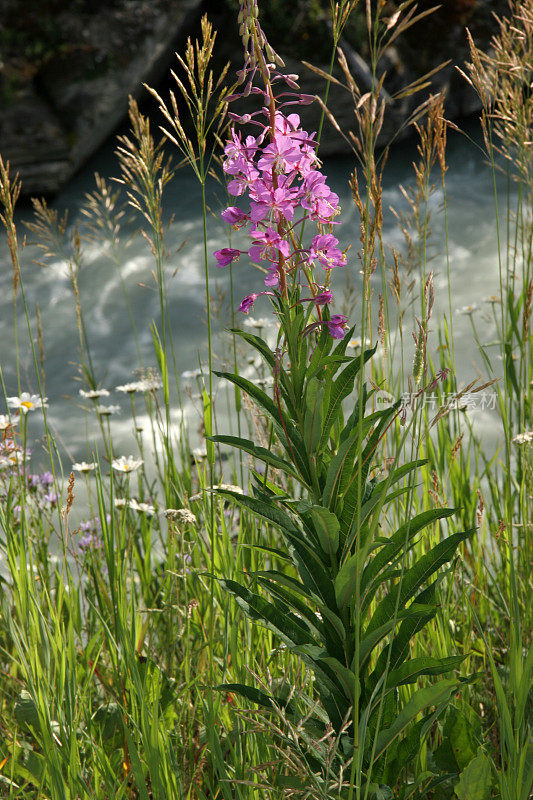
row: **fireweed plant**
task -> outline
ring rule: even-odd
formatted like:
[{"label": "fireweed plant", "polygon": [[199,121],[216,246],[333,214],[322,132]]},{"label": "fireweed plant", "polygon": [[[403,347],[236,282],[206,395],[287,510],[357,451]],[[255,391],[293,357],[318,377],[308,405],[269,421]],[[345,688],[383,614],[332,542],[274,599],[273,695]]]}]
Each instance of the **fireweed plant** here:
[{"label": "fireweed plant", "polygon": [[[533,467],[531,324],[531,98],[533,1],[513,3],[513,19],[503,22],[489,57],[472,50],[471,81],[482,96],[487,155],[497,168],[499,146],[520,194],[509,193],[500,296],[488,298],[504,367],[499,414],[506,436],[505,464],[492,457],[461,409],[448,409],[445,396],[454,391],[458,405],[473,388],[455,386],[451,318],[440,329],[435,368],[428,334],[434,287],[428,263],[429,203],[436,152],[445,188],[445,124],[439,97],[425,104],[415,184],[402,220],[405,256],[395,253],[389,287],[387,242],[382,242],[381,178],[385,155],[375,147],[385,107],[379,55],[417,18],[415,4],[373,4],[355,12],[367,21],[373,91],[362,94],[339,50],[339,68],[354,102],[356,131],[351,138],[361,169],[349,184],[361,219],[360,252],[343,252],[336,240],[342,215],[316,158],[318,135],[304,133],[295,113],[306,100],[262,36],[255,5],[246,4],[239,15],[247,52],[239,93],[258,99],[257,111],[235,127],[220,171],[238,191],[226,204],[228,242],[218,259],[223,277],[251,257],[264,274],[231,309],[246,331],[235,330],[228,403],[236,403],[229,435],[191,450],[186,422],[166,424],[177,400],[196,389],[201,433],[220,432],[211,391],[220,392],[215,377],[203,367],[184,374],[171,334],[170,271],[176,267],[163,222],[164,190],[174,170],[135,104],[131,105],[132,134],[120,140],[121,188],[117,193],[99,179],[84,208],[85,225],[38,201],[30,234],[43,259],[63,262],[70,282],[79,363],[77,402],[85,407],[86,449],[72,461],[52,426],[58,408],[46,375],[46,338],[26,294],[25,237],[14,227],[19,184],[0,159],[0,217],[13,263],[16,371],[0,365],[0,773],[0,796],[20,800],[170,800],[256,800],[358,798],[417,800],[527,800],[531,792],[531,681],[533,662],[526,594],[530,580]],[[85,315],[85,272],[90,245],[107,243],[114,267],[123,268],[126,203],[141,223],[153,260],[159,316],[151,327],[154,350],[140,353],[136,378],[113,388],[91,352],[92,319]],[[210,75],[214,33],[204,18],[200,42],[188,43],[165,116],[165,131],[203,186],[217,162],[218,139],[226,139],[226,97],[235,91]],[[363,289],[333,303],[332,278],[353,273],[359,258]],[[208,246],[208,209],[203,205],[207,308],[223,307],[208,280],[218,273]],[[466,308],[490,381],[500,372],[471,307]],[[354,1],[332,6],[333,45],[337,46]],[[245,312],[272,303],[278,341],[262,335],[270,327]],[[127,448],[120,447],[115,415],[121,403],[123,425],[130,407],[131,437]],[[412,403],[383,408],[380,396],[398,397],[408,384]],[[410,314],[417,341],[412,370],[407,345]],[[30,347],[35,385],[17,354]],[[377,321],[369,297],[382,272]],[[238,447],[241,469],[225,458],[227,445]],[[380,351],[361,343],[373,340],[376,320]],[[357,314],[359,344],[349,338]],[[439,399],[431,410],[428,392]]]},{"label": "fireweed plant", "polygon": [[[270,423],[269,448],[239,437],[215,435],[213,441],[240,449],[265,465],[264,471],[252,470],[252,496],[223,489],[218,492],[279,530],[285,546],[275,551],[288,568],[256,570],[249,582],[221,581],[247,616],[274,632],[290,651],[312,671],[312,687],[298,692],[283,684],[275,693],[242,683],[221,686],[283,716],[303,733],[303,740],[294,745],[305,762],[315,790],[325,797],[388,797],[461,684],[461,679],[447,677],[463,662],[463,656],[410,658],[411,640],[436,616],[440,567],[453,562],[457,549],[474,531],[459,532],[446,537],[422,555],[410,556],[424,529],[453,515],[454,508],[438,508],[407,518],[395,532],[390,533],[384,511],[393,498],[408,496],[413,487],[402,483],[426,463],[423,459],[397,466],[397,455],[385,478],[379,479],[373,462],[377,447],[403,413],[399,403],[377,412],[366,409],[371,395],[364,384],[358,400],[353,401],[354,384],[376,349],[369,349],[354,358],[346,355],[348,318],[329,311],[333,301],[330,280],[332,271],[346,266],[347,258],[334,234],[340,212],[338,196],[329,188],[317,157],[315,134],[304,131],[293,108],[310,100],[299,92],[295,76],[282,74],[276,54],[269,52],[253,4],[244,4],[240,17],[247,58],[240,76],[244,94],[257,96],[263,107],[247,115],[229,114],[235,123],[255,127],[257,136],[232,129],[223,164],[230,194],[241,200],[221,213],[223,220],[237,228],[246,228],[251,241],[249,249],[225,248],[214,253],[221,268],[246,255],[265,271],[264,288],[244,296],[238,309],[246,315],[261,295],[269,297],[280,328],[275,351],[261,337],[241,331],[236,332],[261,355],[273,376],[273,398],[238,373],[216,372],[248,394]],[[420,334],[414,369],[419,396],[424,390],[425,339]],[[405,695],[399,687],[416,684],[421,676],[440,676]],[[277,784],[303,789],[307,788],[280,771]],[[301,232],[305,222],[318,226],[318,233]],[[424,319],[430,318],[432,300],[427,300]],[[336,740],[333,757],[327,739]],[[426,296],[433,291],[428,279]]]}]

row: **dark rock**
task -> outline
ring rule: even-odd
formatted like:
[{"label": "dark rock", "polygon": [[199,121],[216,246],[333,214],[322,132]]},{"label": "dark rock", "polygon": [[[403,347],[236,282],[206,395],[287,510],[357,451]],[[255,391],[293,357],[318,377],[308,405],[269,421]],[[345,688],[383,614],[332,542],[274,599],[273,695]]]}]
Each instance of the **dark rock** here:
[{"label": "dark rock", "polygon": [[[16,53],[1,69],[0,95],[4,99],[0,123],[0,155],[11,163],[12,172],[20,172],[24,194],[55,194],[116,128],[127,112],[129,95],[140,98],[143,92],[142,82],[158,83],[174,59],[174,50],[181,45],[181,32],[197,22],[202,0],[154,0],[149,4],[140,0],[119,0],[97,3],[92,0],[78,0],[67,6],[63,0],[45,0],[49,4],[48,15],[55,8],[60,9],[54,19],[54,34],[44,41],[48,50],[45,57],[17,58]],[[16,21],[9,17],[24,1],[9,0],[8,6],[0,14],[8,17],[16,31]],[[39,21],[26,19],[31,34]]]}]

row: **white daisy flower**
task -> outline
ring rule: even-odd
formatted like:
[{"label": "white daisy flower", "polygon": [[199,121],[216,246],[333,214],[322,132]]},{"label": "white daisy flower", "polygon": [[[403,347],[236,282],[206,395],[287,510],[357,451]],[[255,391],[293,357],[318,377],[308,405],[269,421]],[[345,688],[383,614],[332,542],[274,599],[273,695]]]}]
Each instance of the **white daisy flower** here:
[{"label": "white daisy flower", "polygon": [[96,462],[89,462],[84,461],[80,462],[72,463],[72,469],[81,473],[87,473],[93,471],[97,466]]},{"label": "white daisy flower", "polygon": [[11,426],[15,426],[19,422],[19,417],[15,417],[11,418],[7,415],[0,414],[0,431],[5,430]]},{"label": "white daisy flower", "polygon": [[117,471],[127,473],[135,471],[144,463],[142,459],[136,459],[131,455],[127,457],[123,456],[114,459],[111,463],[111,467]]},{"label": "white daisy flower", "polygon": [[123,393],[132,394],[132,393],[144,391],[143,386],[143,381],[136,381],[125,384],[121,385],[115,387],[115,391],[118,391]]},{"label": "white daisy flower", "polygon": [[362,346],[367,347],[371,345],[371,341],[366,338],[363,340],[360,338],[354,338],[348,342],[347,347],[356,349],[360,349]]},{"label": "white daisy flower", "polygon": [[533,431],[528,431],[518,434],[514,438],[513,436],[512,442],[518,445],[526,444],[532,442],[533,442]]},{"label": "white daisy flower", "polygon": [[14,450],[8,454],[4,455],[0,457],[0,468],[11,467],[23,464],[26,460],[27,462],[29,457],[20,451]]},{"label": "white daisy flower", "polygon": [[129,508],[140,513],[144,513],[152,516],[155,512],[155,508],[154,506],[144,502],[140,502],[135,498],[131,498],[129,502]]},{"label": "white daisy flower", "polygon": [[197,517],[189,510],[185,508],[175,509],[170,508],[163,512],[164,516],[169,519],[177,519],[185,523],[193,524],[197,524]]},{"label": "white daisy flower", "polygon": [[117,508],[124,508],[128,506],[128,500],[125,498],[115,498],[114,501],[114,506]]},{"label": "white daisy flower", "polygon": [[18,410],[21,414],[25,414],[31,411],[33,411],[39,408],[48,407],[47,398],[42,398],[38,395],[31,395],[27,392],[23,392],[19,397],[16,396],[7,398],[7,406],[15,410]]},{"label": "white daisy flower", "polygon": [[492,296],[485,297],[484,300],[485,303],[494,304],[499,304],[500,302],[500,297],[496,295],[490,295]]},{"label": "white daisy flower", "polygon": [[249,328],[256,329],[261,329],[267,327],[271,321],[267,318],[257,318],[259,319],[252,318],[248,318],[243,322],[244,326]]},{"label": "white daisy flower", "polygon": [[100,405],[96,405],[96,413],[101,416],[109,416],[121,412],[121,407],[117,405],[106,406]]},{"label": "white daisy flower", "polygon": [[199,460],[201,460],[207,458],[207,449],[204,445],[199,447],[192,449],[192,453],[193,457]]},{"label": "white daisy flower", "polygon": [[109,396],[109,391],[105,389],[93,390],[85,391],[80,388],[79,393],[82,397],[88,399],[100,399],[98,398]]},{"label": "white daisy flower", "polygon": [[456,309],[456,313],[462,315],[468,315],[470,316],[480,308],[476,303],[470,305],[466,305],[458,309]]},{"label": "white daisy flower", "polygon": [[202,365],[202,367],[197,369],[193,370],[186,371],[182,373],[181,377],[187,380],[195,379],[203,375],[203,371],[206,365]]}]

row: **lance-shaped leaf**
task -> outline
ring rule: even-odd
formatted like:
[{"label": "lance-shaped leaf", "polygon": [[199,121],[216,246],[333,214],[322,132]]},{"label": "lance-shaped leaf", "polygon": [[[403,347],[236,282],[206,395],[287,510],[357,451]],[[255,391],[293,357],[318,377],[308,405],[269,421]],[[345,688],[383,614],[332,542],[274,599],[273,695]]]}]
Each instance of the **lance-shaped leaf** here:
[{"label": "lance-shaped leaf", "polygon": [[416,718],[428,706],[439,706],[443,707],[460,687],[460,682],[453,679],[444,679],[434,684],[423,688],[416,691],[402,708],[392,725],[378,734],[375,752],[376,760],[390,745]]},{"label": "lance-shaped leaf", "polygon": [[387,620],[393,617],[396,609],[402,609],[406,603],[431,576],[444,564],[452,559],[459,545],[473,534],[474,529],[451,535],[437,545],[426,554],[419,558],[417,562],[403,574],[403,578],[398,584],[378,605],[369,623],[366,633],[369,633],[380,626]]},{"label": "lance-shaped leaf", "polygon": [[278,437],[286,451],[294,460],[305,481],[309,483],[310,479],[305,447],[302,437],[290,418],[282,410],[281,414],[276,404],[269,396],[253,383],[242,376],[231,373],[214,371],[215,376],[225,379],[238,386],[249,395],[270,418],[274,423]]},{"label": "lance-shaped leaf", "polygon": [[428,613],[419,617],[415,617],[404,619],[389,646],[383,648],[377,659],[375,668],[367,680],[368,691],[372,691],[379,681],[388,665],[391,671],[397,668],[409,655],[409,646],[412,638],[430,622],[436,614],[437,609],[436,602],[436,590],[442,575],[429,586],[417,595],[414,601],[418,607],[428,606]]},{"label": "lance-shaped leaf", "polygon": [[285,605],[278,602],[276,604],[272,603],[233,580],[220,579],[220,583],[223,588],[234,596],[238,605],[248,617],[257,621],[280,637],[286,644],[292,647],[297,645],[314,644],[315,640],[310,634],[308,629]]},{"label": "lance-shaped leaf", "polygon": [[359,646],[359,669],[364,665],[371,652],[396,625],[402,621],[409,621],[414,622],[426,620],[435,614],[435,608],[426,604],[412,603],[408,609],[402,609],[397,613],[396,618],[392,617],[385,621],[383,624],[362,636]]},{"label": "lance-shaped leaf", "polygon": [[226,693],[232,693],[237,694],[247,699],[253,703],[262,707],[274,710],[283,710],[290,714],[293,712],[292,704],[281,698],[273,695],[269,695],[262,691],[254,687],[238,683],[229,683],[219,685],[215,688],[219,691]]},{"label": "lance-shaped leaf", "polygon": [[[276,469],[281,470],[302,483],[301,477],[294,470],[291,464],[264,447],[257,445],[250,440],[238,437],[227,435],[215,435],[210,437],[211,441],[231,446],[241,450],[246,453]],[[308,488],[306,484],[303,485]]]},{"label": "lance-shaped leaf", "polygon": [[334,383],[331,392],[329,406],[324,414],[324,418],[321,439],[319,445],[319,451],[327,441],[331,428],[340,409],[342,402],[353,390],[355,379],[362,366],[374,355],[377,346],[364,352],[363,357],[355,357],[342,371]]},{"label": "lance-shaped leaf", "polygon": [[335,561],[335,559],[339,545],[339,522],[336,516],[328,509],[314,504],[303,516],[304,520],[310,525],[318,541],[323,552],[328,555],[328,565],[332,565]]},{"label": "lance-shaped leaf", "polygon": [[437,520],[447,518],[454,514],[455,510],[450,508],[437,508],[422,512],[405,523],[391,536],[387,543],[372,559],[363,570],[361,581],[361,592],[365,599],[365,607],[368,606],[382,580],[380,574],[387,565],[394,562],[397,556],[409,547],[410,543],[420,531]]},{"label": "lance-shaped leaf", "polygon": [[458,668],[465,659],[465,655],[461,656],[454,656],[446,658],[421,657],[411,659],[405,662],[398,668],[390,671],[387,677],[386,686],[390,688],[406,684],[414,683],[421,675],[437,675],[441,676]]},{"label": "lance-shaped leaf", "polygon": [[[240,329],[231,329],[231,332],[239,336],[259,352],[273,372],[276,367],[276,361],[274,353],[265,341],[260,337],[254,334],[246,332]],[[295,416],[295,411],[289,379],[283,367],[279,367],[279,382],[285,402],[291,413]]]}]

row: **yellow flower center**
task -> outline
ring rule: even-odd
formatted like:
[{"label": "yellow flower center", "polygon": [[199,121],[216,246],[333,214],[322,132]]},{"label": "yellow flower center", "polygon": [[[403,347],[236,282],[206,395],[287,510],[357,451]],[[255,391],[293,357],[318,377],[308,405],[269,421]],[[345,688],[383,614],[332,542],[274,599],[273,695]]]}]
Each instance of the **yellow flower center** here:
[{"label": "yellow flower center", "polygon": [[22,403],[21,401],[21,406],[23,406],[29,409],[31,409],[34,405],[34,403],[30,401],[23,401]]}]

